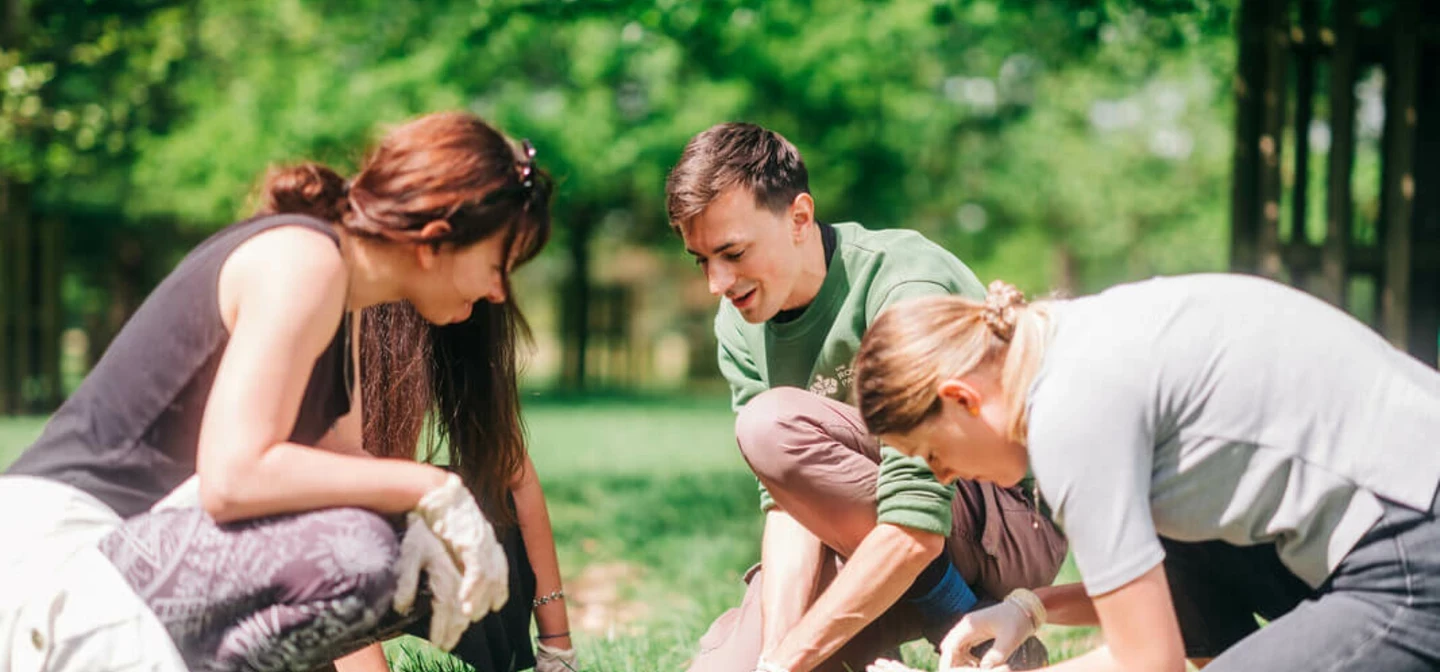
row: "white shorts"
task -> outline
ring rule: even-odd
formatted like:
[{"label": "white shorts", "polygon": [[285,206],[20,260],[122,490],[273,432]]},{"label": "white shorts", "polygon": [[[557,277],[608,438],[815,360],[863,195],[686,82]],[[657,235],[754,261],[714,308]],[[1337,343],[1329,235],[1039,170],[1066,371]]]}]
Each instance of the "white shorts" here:
[{"label": "white shorts", "polygon": [[115,568],[96,548],[98,541],[121,524],[121,518],[96,498],[63,483],[26,476],[0,476],[0,546],[0,672],[160,672],[185,671],[184,663],[161,623]]}]

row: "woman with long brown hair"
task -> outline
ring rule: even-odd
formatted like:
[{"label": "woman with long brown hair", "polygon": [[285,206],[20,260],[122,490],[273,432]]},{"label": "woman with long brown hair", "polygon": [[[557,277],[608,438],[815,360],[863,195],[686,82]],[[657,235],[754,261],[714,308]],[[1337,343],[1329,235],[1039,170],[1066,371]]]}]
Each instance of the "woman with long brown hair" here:
[{"label": "woman with long brown hair", "polygon": [[[263,188],[261,215],[222,230],[194,249],[152,293],[32,447],[0,479],[0,501],[17,514],[0,523],[0,647],[0,669],[309,669],[356,651],[386,626],[423,616],[414,606],[422,572],[428,578],[430,639],[450,649],[486,615],[519,602],[528,617],[530,596],[516,594],[532,563],[541,586],[559,587],[551,539],[526,539],[531,558],[496,534],[519,526],[548,534],[548,523],[524,449],[516,386],[515,341],[524,324],[509,297],[509,272],[537,254],[548,238],[550,181],[533,163],[533,152],[470,114],[444,113],[420,117],[389,132],[350,181],[318,163],[273,171]],[[525,623],[511,620],[484,628],[491,661],[474,661],[483,669],[518,669],[532,663]],[[448,450],[448,469],[413,460],[420,424],[428,412]],[[551,670],[573,658],[566,638],[550,649]],[[175,506],[192,474],[198,507]],[[379,651],[372,646],[345,667],[358,670]],[[384,516],[407,515],[403,536]],[[410,405],[388,403],[409,384]]]},{"label": "woman with long brown hair", "polygon": [[[994,638],[994,651],[979,662],[989,668],[1044,622],[1101,626],[1105,643],[1096,650],[1053,667],[1057,670],[1183,671],[1188,657],[1211,670],[1367,669],[1410,672],[1440,669],[1440,450],[1440,374],[1390,345],[1359,321],[1308,294],[1267,280],[1237,275],[1200,275],[1136,282],[1075,300],[1026,302],[1015,288],[996,282],[983,303],[945,296],[900,304],[881,315],[864,338],[856,360],[857,404],[869,428],[902,452],[927,459],[940,479],[973,478],[1013,485],[1030,472],[1068,538],[1083,584],[1014,592],[1003,603],[967,615],[942,643],[942,669],[967,659],[970,646]],[[871,668],[887,672],[904,668],[889,661]]]}]

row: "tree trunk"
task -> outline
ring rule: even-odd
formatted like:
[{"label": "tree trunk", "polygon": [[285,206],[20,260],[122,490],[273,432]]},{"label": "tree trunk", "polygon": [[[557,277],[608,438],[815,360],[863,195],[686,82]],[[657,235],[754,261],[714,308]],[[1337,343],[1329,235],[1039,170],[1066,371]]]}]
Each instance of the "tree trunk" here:
[{"label": "tree trunk", "polygon": [[591,280],[590,276],[591,248],[595,218],[590,208],[578,208],[574,220],[570,222],[568,248],[570,260],[570,276],[566,281],[561,324],[564,355],[563,361],[562,386],[573,391],[582,391],[586,384],[587,354],[590,316]]},{"label": "tree trunk", "polygon": [[11,324],[12,298],[13,288],[8,280],[11,266],[11,233],[16,227],[16,216],[11,201],[12,184],[4,175],[0,173],[0,415],[14,413],[16,400],[12,394],[13,387],[10,363],[8,354],[11,350]]},{"label": "tree trunk", "polygon": [[1265,0],[1244,0],[1241,5],[1237,35],[1238,58],[1235,80],[1235,134],[1233,166],[1230,267],[1234,271],[1253,272],[1258,268],[1258,243],[1261,206],[1259,183],[1261,170],[1260,145],[1264,107],[1265,65],[1264,41],[1268,25]]},{"label": "tree trunk", "polygon": [[[14,393],[16,386],[11,382],[17,378],[10,365],[9,356],[12,341],[10,316],[15,307],[15,292],[9,281],[13,260],[18,255],[10,241],[10,233],[19,225],[18,218],[20,209],[15,202],[14,193],[16,186],[4,173],[0,171],[0,415],[16,412],[19,399]],[[0,0],[0,50],[11,50],[19,47],[22,0]]]},{"label": "tree trunk", "polygon": [[39,366],[36,374],[41,382],[40,395],[37,400],[39,410],[47,413],[53,411],[63,401],[63,391],[61,381],[61,304],[60,287],[62,275],[63,251],[62,221],[55,219],[45,223],[39,232],[41,241],[39,258],[41,262],[40,287],[40,318],[39,322],[40,354]]},{"label": "tree trunk", "polygon": [[1328,155],[1326,209],[1326,232],[1322,259],[1323,297],[1338,306],[1350,309],[1349,284],[1351,275],[1349,265],[1350,253],[1353,243],[1353,198],[1352,187],[1355,150],[1355,103],[1354,88],[1356,65],[1356,21],[1354,0],[1336,0],[1332,10],[1335,41],[1330,62],[1329,107],[1332,138]]},{"label": "tree trunk", "polygon": [[10,260],[12,294],[14,338],[11,350],[12,387],[11,392],[14,407],[23,412],[31,412],[33,400],[27,391],[33,370],[34,317],[33,266],[33,243],[31,235],[32,226],[24,198],[19,200],[16,216],[11,218],[13,253]]},{"label": "tree trunk", "polygon": [[22,35],[23,9],[22,4],[23,0],[0,0],[0,49],[13,49],[19,46],[19,42]]},{"label": "tree trunk", "polygon": [[1398,348],[1407,348],[1412,288],[1412,222],[1415,191],[1414,170],[1416,112],[1420,51],[1417,24],[1419,17],[1419,0],[1404,0],[1397,4],[1389,61],[1385,70],[1386,114],[1383,142],[1382,193],[1380,240],[1383,257],[1381,316],[1382,333]]}]

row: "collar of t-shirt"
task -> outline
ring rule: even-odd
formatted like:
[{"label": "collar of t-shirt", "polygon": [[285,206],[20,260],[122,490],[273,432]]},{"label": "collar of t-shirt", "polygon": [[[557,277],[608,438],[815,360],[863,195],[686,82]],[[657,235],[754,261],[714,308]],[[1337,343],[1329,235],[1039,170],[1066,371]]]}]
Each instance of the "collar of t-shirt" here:
[{"label": "collar of t-shirt", "polygon": [[[817,221],[821,236],[826,267],[828,272],[835,251],[837,247],[837,234],[831,225]],[[787,323],[799,318],[804,312],[808,306],[808,305],[788,310],[782,310],[773,317],[771,321],[775,323]]]}]

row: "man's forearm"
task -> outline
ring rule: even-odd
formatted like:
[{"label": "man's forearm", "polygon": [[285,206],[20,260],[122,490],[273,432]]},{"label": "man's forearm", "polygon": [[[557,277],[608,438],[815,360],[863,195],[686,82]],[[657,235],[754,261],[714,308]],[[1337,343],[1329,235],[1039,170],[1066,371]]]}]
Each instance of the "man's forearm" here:
[{"label": "man's forearm", "polygon": [[831,584],[766,660],[794,672],[807,672],[833,654],[865,627],[891,607],[905,592],[921,572],[943,549],[944,538],[939,535],[888,524],[880,524],[868,534]]},{"label": "man's forearm", "polygon": [[778,509],[767,512],[762,547],[761,601],[762,631],[761,651],[763,657],[779,645],[784,637],[801,619],[813,598],[825,555],[822,542],[788,514]]}]

